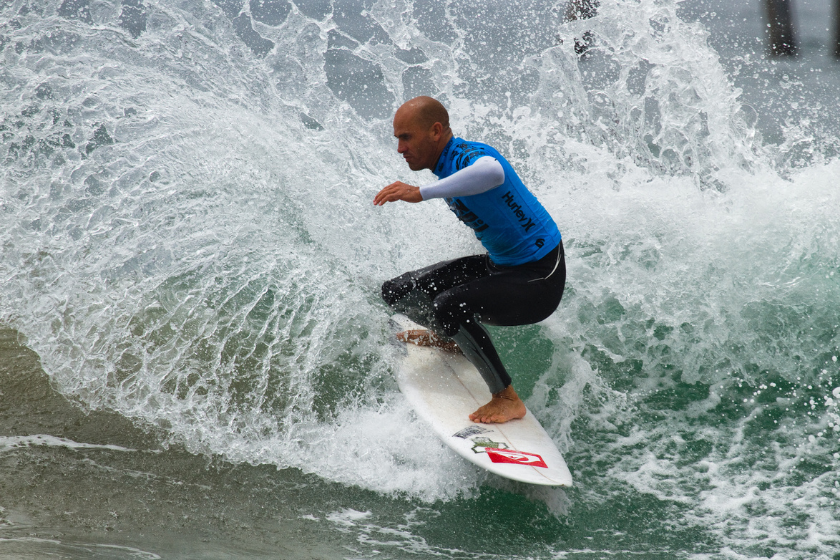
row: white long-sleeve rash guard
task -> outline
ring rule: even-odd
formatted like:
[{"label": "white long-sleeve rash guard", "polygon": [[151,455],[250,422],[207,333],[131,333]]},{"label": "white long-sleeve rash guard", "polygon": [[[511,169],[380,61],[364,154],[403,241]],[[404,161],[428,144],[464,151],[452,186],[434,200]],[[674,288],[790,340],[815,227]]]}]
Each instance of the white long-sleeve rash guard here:
[{"label": "white long-sleeve rash guard", "polygon": [[447,198],[479,194],[490,190],[504,183],[505,177],[504,170],[499,161],[491,156],[482,156],[471,165],[458,171],[447,177],[420,187],[420,194],[424,201],[434,198]]}]

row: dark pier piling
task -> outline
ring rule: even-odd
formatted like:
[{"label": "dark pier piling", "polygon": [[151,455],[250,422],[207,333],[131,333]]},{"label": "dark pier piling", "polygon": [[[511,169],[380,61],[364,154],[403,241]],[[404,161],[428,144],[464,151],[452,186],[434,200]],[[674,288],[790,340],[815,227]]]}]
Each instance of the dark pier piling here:
[{"label": "dark pier piling", "polygon": [[836,58],[840,59],[840,0],[834,0],[834,22],[833,53]]},{"label": "dark pier piling", "polygon": [[[769,42],[768,49],[769,54],[773,56],[789,56],[797,54],[797,49],[792,18],[792,0],[764,0],[765,8],[768,21]],[[840,0],[835,0],[839,5]]]}]

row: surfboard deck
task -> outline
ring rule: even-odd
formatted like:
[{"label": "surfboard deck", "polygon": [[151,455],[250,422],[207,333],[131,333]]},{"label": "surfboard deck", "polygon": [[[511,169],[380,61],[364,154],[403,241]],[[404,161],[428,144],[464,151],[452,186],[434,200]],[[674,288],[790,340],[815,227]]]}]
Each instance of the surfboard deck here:
[{"label": "surfboard deck", "polygon": [[[459,455],[478,466],[502,477],[529,484],[570,487],[572,483],[571,474],[561,454],[548,434],[529,410],[524,418],[501,424],[473,423],[467,416],[490,400],[491,394],[480,374],[463,355],[408,343],[397,342],[405,351],[396,375],[399,388],[419,416],[430,425],[441,440]],[[419,329],[423,328],[401,315],[392,317],[399,330]]]}]

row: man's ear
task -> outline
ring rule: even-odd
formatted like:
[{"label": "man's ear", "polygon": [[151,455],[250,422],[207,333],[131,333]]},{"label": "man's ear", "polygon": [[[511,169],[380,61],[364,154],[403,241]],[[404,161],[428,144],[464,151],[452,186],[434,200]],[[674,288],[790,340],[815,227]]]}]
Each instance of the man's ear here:
[{"label": "man's ear", "polygon": [[431,131],[433,136],[435,140],[439,140],[442,135],[443,129],[443,125],[439,122],[435,122],[432,127]]}]

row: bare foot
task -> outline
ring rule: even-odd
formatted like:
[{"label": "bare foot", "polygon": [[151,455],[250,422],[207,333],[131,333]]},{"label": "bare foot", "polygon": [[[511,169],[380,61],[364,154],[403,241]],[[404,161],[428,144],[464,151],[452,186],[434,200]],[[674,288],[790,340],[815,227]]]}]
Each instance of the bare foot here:
[{"label": "bare foot", "polygon": [[470,420],[477,423],[503,423],[515,419],[519,419],[525,416],[527,410],[524,404],[514,390],[511,384],[506,389],[492,395],[491,401],[477,410],[473,413],[469,415]]},{"label": "bare foot", "polygon": [[403,342],[415,344],[419,346],[439,348],[450,352],[461,353],[461,350],[455,342],[443,340],[433,332],[425,329],[419,329],[415,330],[409,330],[401,332],[396,335],[397,339]]}]

